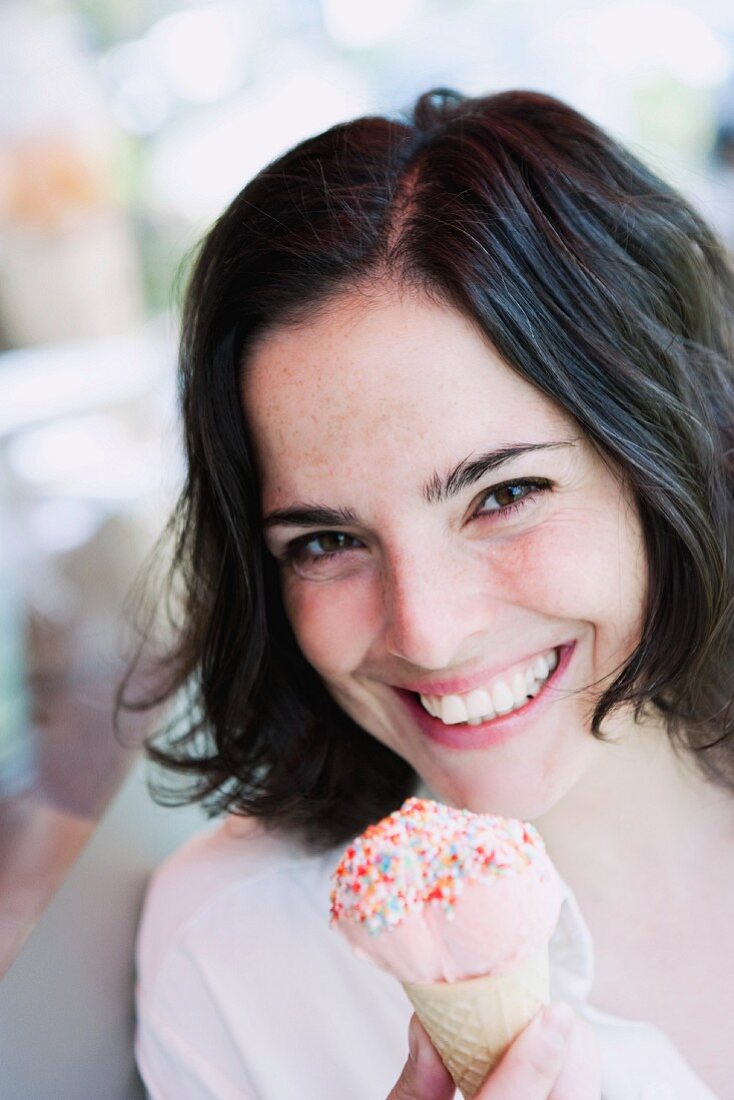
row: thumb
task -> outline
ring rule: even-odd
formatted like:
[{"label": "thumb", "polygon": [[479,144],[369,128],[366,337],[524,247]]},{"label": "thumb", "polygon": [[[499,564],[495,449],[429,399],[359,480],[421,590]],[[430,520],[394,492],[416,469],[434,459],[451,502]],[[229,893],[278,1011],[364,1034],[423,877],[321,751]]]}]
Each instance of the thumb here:
[{"label": "thumb", "polygon": [[418,1017],[414,1014],[411,1018],[409,1030],[409,1056],[400,1077],[386,1100],[453,1100],[455,1093],[455,1086],[448,1072],[441,1061]]},{"label": "thumb", "polygon": [[525,1100],[547,1100],[562,1069],[570,1036],[574,1026],[575,1016],[570,1007],[562,1002],[554,1002],[539,1013],[511,1045],[479,1094],[476,1100],[505,1100],[509,1097],[521,1097]]}]

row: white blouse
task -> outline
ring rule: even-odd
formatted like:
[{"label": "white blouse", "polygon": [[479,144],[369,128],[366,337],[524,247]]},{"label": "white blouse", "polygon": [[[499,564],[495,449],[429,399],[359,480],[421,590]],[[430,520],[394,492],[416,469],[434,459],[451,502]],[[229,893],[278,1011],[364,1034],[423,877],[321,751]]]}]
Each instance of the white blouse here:
[{"label": "white blouse", "polygon": [[[407,1056],[407,1028],[412,1009],[399,983],[356,956],[344,939],[329,928],[329,880],[343,849],[315,856],[291,841],[268,835],[258,823],[228,816],[190,840],[154,874],[148,893],[138,939],[137,1028],[136,1051],[139,1068],[152,1100],[345,1100],[383,1100],[395,1084]],[[593,980],[593,944],[573,894],[568,889],[550,951],[552,998],[566,1000],[595,1028],[602,1055],[604,1100],[716,1100],[661,1031],[645,1023],[621,1019],[596,1010],[586,1002]]]}]

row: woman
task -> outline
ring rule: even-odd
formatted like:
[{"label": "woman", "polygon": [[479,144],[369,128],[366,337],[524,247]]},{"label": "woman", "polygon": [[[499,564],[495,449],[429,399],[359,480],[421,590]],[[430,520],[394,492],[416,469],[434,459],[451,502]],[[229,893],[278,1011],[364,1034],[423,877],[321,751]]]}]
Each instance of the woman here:
[{"label": "woman", "polygon": [[734,911],[732,544],[732,274],[720,244],[682,198],[584,117],[548,96],[520,91],[471,100],[441,90],[420,97],[408,122],[369,118],[338,126],[289,152],[250,182],[209,233],[190,279],[180,360],[189,475],[172,526],[176,541],[173,577],[182,612],[162,700],[186,685],[185,706],[152,751],[153,759],[195,779],[194,796],[230,816],[172,858],[151,885],[140,937],[138,1060],[152,1097],[335,1097],[444,1100],[454,1091],[419,1025],[411,1023],[412,1054],[400,1076],[409,1011],[398,984],[353,956],[327,928],[328,879],[345,841],[393,808],[420,783],[451,804],[533,819],[569,889],[551,951],[554,1005],[521,1035],[480,1095],[483,1100],[598,1097],[597,1046],[604,1099],[733,1097],[734,1057],[720,1022],[734,1013],[734,968],[724,949]]}]

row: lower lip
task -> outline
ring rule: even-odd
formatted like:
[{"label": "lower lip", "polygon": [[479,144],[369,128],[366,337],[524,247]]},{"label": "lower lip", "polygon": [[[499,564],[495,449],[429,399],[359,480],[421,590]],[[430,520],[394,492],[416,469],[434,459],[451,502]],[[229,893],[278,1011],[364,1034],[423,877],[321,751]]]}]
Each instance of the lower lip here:
[{"label": "lower lip", "polygon": [[496,717],[476,726],[465,724],[447,725],[428,714],[414,694],[400,689],[395,689],[425,736],[432,741],[447,748],[469,750],[484,749],[501,744],[522,733],[541,716],[554,697],[553,689],[561,686],[575,646],[575,642],[559,646],[559,663],[544,684],[539,694],[531,699],[521,707],[505,715]]}]

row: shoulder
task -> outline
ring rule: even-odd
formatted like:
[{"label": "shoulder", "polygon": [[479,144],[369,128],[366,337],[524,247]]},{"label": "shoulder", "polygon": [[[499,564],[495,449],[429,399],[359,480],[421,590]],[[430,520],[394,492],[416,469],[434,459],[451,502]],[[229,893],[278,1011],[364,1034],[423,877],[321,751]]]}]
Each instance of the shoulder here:
[{"label": "shoulder", "polygon": [[[269,835],[258,823],[227,819],[191,839],[161,866],[150,883],[138,937],[136,1057],[150,1096],[225,1097],[229,1100],[285,1100],[305,1093],[326,1098],[348,1095],[358,1100],[386,1094],[402,1068],[410,1004],[395,980],[355,955],[347,941],[329,927],[330,878],[341,851],[313,854],[295,842]],[[287,1036],[288,1058],[283,1060],[283,1035]]]},{"label": "shoulder", "polygon": [[[277,914],[288,910],[288,898],[295,893],[310,899],[315,919],[328,926],[328,898],[330,873],[338,861],[338,852],[316,855],[296,841],[268,833],[259,822],[230,816],[198,832],[162,864],[153,875],[148,886],[138,937],[138,974],[145,983],[153,980],[166,958],[177,948],[195,952],[198,943],[206,944],[208,953],[226,954],[230,946],[241,951],[248,936],[262,940],[278,934]],[[217,929],[216,941],[209,935],[214,925]]]}]

